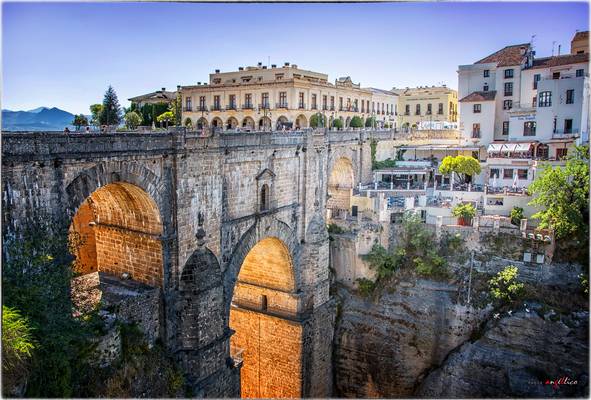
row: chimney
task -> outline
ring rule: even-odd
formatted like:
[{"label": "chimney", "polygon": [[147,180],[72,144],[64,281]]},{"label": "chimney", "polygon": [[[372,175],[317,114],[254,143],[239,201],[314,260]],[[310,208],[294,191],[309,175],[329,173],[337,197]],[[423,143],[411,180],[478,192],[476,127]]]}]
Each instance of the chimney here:
[{"label": "chimney", "polygon": [[292,67],[293,68],[297,69],[297,65],[293,64]]},{"label": "chimney", "polygon": [[272,64],[271,67],[272,68],[276,68],[277,67],[276,64]]},{"label": "chimney", "polygon": [[260,67],[262,67],[262,62],[258,62],[257,66]]},{"label": "chimney", "polygon": [[284,65],[284,67],[289,67],[290,63],[289,62],[285,62]]},{"label": "chimney", "polygon": [[220,73],[220,71],[221,70],[217,69],[216,68],[215,73]]},{"label": "chimney", "polygon": [[166,89],[167,88],[163,87],[161,89],[162,92],[166,91]]},{"label": "chimney", "polygon": [[201,85],[201,82],[197,82],[197,85]]},{"label": "chimney", "polygon": [[559,43],[558,48],[558,56],[562,55],[561,54],[561,46]]},{"label": "chimney", "polygon": [[239,67],[238,69],[239,71],[243,71],[245,69],[243,67]]},{"label": "chimney", "polygon": [[267,66],[262,66],[262,69],[267,69]]}]

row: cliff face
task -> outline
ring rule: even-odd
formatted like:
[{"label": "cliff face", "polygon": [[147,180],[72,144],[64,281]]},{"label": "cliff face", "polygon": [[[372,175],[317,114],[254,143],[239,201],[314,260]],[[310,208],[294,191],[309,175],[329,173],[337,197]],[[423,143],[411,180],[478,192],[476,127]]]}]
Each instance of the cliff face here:
[{"label": "cliff face", "polygon": [[541,397],[588,396],[588,312],[570,314],[553,321],[555,316],[551,314],[542,315],[541,309],[530,305],[529,312],[521,311],[503,318],[493,319],[487,323],[482,337],[474,342],[468,342],[451,354],[441,367],[431,372],[423,382],[416,395],[428,397],[518,397],[522,396]]},{"label": "cliff face", "polygon": [[[334,356],[335,382],[335,395],[345,397],[387,397],[410,396],[437,397],[536,397],[585,395],[588,391],[588,312],[574,313],[559,315],[539,305],[529,304],[520,311],[497,313],[488,308],[478,309],[454,303],[458,288],[445,283],[408,279],[393,285],[390,293],[385,292],[373,300],[361,298],[345,290],[338,291],[343,305],[336,330]],[[546,382],[566,377],[569,384],[550,385]]]},{"label": "cliff face", "polygon": [[458,288],[448,284],[424,280],[398,283],[392,293],[384,293],[374,301],[364,300],[342,289],[339,294],[343,302],[335,337],[334,367],[336,396],[351,397],[390,397],[411,395],[425,374],[435,365],[439,365],[452,350],[465,342],[490,311],[473,309],[453,302]]}]

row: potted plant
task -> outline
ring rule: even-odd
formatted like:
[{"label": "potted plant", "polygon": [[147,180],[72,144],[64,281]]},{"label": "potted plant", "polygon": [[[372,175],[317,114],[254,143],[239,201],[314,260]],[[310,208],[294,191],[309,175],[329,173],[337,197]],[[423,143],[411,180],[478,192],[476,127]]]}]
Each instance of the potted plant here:
[{"label": "potted plant", "polygon": [[458,218],[459,225],[464,226],[470,226],[472,222],[472,218],[476,215],[476,208],[470,203],[460,203],[455,206],[452,210],[452,215]]}]

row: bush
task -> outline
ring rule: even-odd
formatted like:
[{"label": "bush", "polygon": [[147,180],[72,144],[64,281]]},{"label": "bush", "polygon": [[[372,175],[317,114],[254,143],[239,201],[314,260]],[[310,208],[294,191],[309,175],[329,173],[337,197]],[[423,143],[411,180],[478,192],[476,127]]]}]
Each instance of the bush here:
[{"label": "bush", "polygon": [[470,203],[458,203],[452,210],[452,215],[455,217],[469,219],[473,218],[476,214],[476,208]]},{"label": "bush", "polygon": [[310,117],[310,126],[313,128],[324,127],[325,125],[324,116],[320,114],[315,114]]},{"label": "bush", "polygon": [[369,263],[370,267],[377,271],[378,279],[385,278],[391,276],[393,272],[399,268],[400,263],[404,256],[404,252],[401,248],[393,254],[389,253],[385,248],[378,244],[374,244],[370,252],[361,257]]},{"label": "bush", "polygon": [[375,124],[375,119],[374,117],[370,117],[366,119],[365,123],[365,127],[370,128],[374,126]]},{"label": "bush", "polygon": [[2,373],[4,394],[13,394],[17,388],[26,382],[29,372],[29,363],[35,346],[35,342],[32,335],[32,329],[27,318],[23,317],[20,312],[13,308],[2,306]]},{"label": "bush", "polygon": [[343,121],[341,119],[337,118],[335,120],[334,118],[333,125],[332,123],[333,128],[342,129],[343,127]]},{"label": "bush", "polygon": [[354,116],[351,120],[349,126],[353,128],[362,128],[363,126],[363,121],[360,117],[356,116]]},{"label": "bush", "polygon": [[515,206],[514,206],[510,214],[511,222],[513,225],[520,226],[521,219],[524,219],[523,208]]},{"label": "bush", "polygon": [[364,297],[368,297],[373,291],[375,289],[376,283],[368,279],[364,278],[360,278],[355,281],[358,283],[358,292]]},{"label": "bush", "polygon": [[327,226],[328,233],[339,234],[345,233],[346,231],[342,228],[336,224],[332,223]]},{"label": "bush", "polygon": [[508,266],[494,276],[489,280],[490,294],[494,300],[503,303],[508,302],[512,302],[519,299],[523,295],[524,289],[524,284],[518,281],[518,268],[514,266]]},{"label": "bush", "polygon": [[375,161],[372,165],[372,169],[374,170],[379,169],[392,168],[396,166],[396,160],[393,160],[389,158],[385,159],[387,160],[379,161]]},{"label": "bush", "polygon": [[125,120],[125,124],[127,128],[133,130],[137,128],[137,127],[141,125],[142,119],[140,114],[134,111],[129,111],[129,112],[125,114],[124,118]]}]

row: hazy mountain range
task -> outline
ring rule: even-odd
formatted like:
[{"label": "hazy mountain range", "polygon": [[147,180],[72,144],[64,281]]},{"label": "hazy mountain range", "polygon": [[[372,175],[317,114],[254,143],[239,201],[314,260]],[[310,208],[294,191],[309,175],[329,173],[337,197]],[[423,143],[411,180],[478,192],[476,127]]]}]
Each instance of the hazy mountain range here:
[{"label": "hazy mountain range", "polygon": [[32,110],[24,111],[20,111],[2,110],[2,131],[62,131],[66,126],[72,129],[72,123],[74,119],[74,115],[68,112],[55,107],[51,108],[45,107],[39,107]]}]

